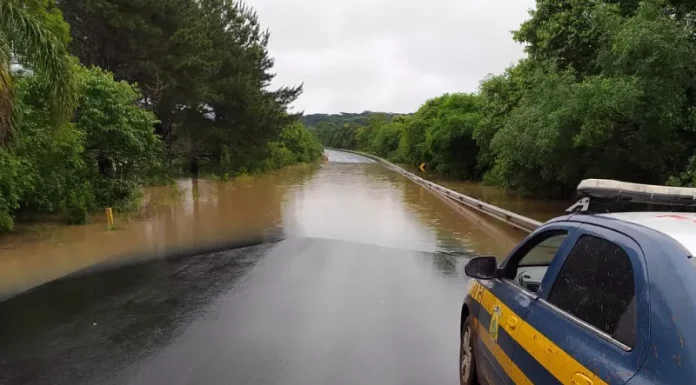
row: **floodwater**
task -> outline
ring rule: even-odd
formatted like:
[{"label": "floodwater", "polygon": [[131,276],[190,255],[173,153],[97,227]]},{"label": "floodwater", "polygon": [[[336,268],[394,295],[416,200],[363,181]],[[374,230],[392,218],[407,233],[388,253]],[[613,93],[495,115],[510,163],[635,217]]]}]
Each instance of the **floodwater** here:
[{"label": "floodwater", "polygon": [[469,256],[480,254],[505,255],[525,234],[477,215],[440,198],[398,174],[357,155],[327,151],[329,162],[290,168],[270,174],[227,182],[181,180],[176,186],[147,188],[142,213],[117,216],[118,230],[108,231],[102,223],[16,234],[0,239],[0,280],[6,301],[0,302],[0,384],[303,384],[448,384],[457,383],[460,310],[467,282],[462,269]]},{"label": "floodwater", "polygon": [[521,233],[443,201],[420,186],[368,159],[345,153],[330,151],[332,161],[328,163],[293,167],[260,176],[246,177],[228,182],[208,180],[180,180],[173,186],[145,187],[143,207],[140,213],[116,214],[117,230],[107,231],[104,218],[97,217],[92,224],[81,226],[49,226],[33,231],[26,230],[0,237],[0,299],[57,278],[94,265],[138,257],[165,256],[173,252],[259,237],[281,237],[294,236],[336,239],[417,250],[455,249],[474,254],[488,254],[503,256],[522,237]]},{"label": "floodwater", "polygon": [[574,201],[532,199],[523,197],[517,194],[506,192],[499,188],[471,182],[445,181],[441,181],[439,184],[461,193],[505,209],[536,220],[544,222],[556,217],[563,215],[564,211],[574,203]]},{"label": "floodwater", "polygon": [[490,186],[475,182],[462,181],[427,172],[422,176],[416,168],[408,165],[401,165],[408,170],[438,184],[471,197],[536,220],[544,222],[559,216],[576,201],[572,199],[568,200],[559,200],[539,199],[529,198],[512,192],[508,192],[498,187]]}]

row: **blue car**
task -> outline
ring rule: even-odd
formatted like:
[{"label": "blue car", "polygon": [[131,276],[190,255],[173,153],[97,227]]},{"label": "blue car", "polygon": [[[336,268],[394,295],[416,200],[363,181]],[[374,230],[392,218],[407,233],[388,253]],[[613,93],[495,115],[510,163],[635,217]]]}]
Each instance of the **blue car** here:
[{"label": "blue car", "polygon": [[[591,385],[696,384],[696,259],[696,213],[683,211],[696,206],[696,189],[669,188],[602,180],[588,180],[581,183],[577,191],[585,197],[569,210],[568,214],[545,223],[522,242],[499,264],[495,257],[476,257],[467,264],[466,272],[471,278],[461,313],[460,381],[462,385],[545,384]],[[659,211],[611,211],[617,207],[623,209],[635,205],[645,208],[662,207]]]}]

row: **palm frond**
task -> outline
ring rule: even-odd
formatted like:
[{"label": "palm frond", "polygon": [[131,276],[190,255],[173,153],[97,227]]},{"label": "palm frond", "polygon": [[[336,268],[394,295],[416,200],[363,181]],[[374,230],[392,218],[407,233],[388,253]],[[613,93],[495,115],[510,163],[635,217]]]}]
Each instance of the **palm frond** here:
[{"label": "palm frond", "polygon": [[[0,5],[0,31],[4,35],[7,47],[19,60],[22,64],[30,67],[36,74],[45,78],[46,94],[51,115],[58,123],[70,120],[77,102],[77,84],[73,69],[74,63],[66,48],[39,20],[29,13],[21,0],[1,0]],[[5,73],[3,77],[7,80],[11,90],[11,74],[9,62],[0,65]],[[13,96],[10,91],[5,98]]]},{"label": "palm frond", "polygon": [[11,75],[11,53],[6,36],[5,36],[0,29],[0,144],[5,143],[9,135],[12,124],[12,105],[13,91]]}]

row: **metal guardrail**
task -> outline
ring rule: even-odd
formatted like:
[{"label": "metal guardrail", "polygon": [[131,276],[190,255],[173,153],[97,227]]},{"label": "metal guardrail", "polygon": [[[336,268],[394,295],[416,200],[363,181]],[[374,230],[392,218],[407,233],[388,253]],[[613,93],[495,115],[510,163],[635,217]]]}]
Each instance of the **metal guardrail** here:
[{"label": "metal guardrail", "polygon": [[531,233],[543,224],[542,222],[523,216],[462,194],[422,178],[382,158],[366,153],[356,151],[340,149],[326,148],[332,150],[352,153],[366,157],[374,160],[385,165],[391,169],[403,175],[414,182],[427,188],[439,195],[484,214],[499,220],[523,231]]}]

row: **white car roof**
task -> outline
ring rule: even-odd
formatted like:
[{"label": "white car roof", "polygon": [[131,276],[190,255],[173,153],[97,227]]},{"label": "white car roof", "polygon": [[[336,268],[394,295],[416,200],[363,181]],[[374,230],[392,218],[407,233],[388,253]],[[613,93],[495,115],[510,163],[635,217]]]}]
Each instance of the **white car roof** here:
[{"label": "white car roof", "polygon": [[613,218],[642,225],[665,234],[682,244],[689,252],[692,256],[696,256],[696,213],[658,212],[630,212],[626,213],[601,214],[598,216]]}]

